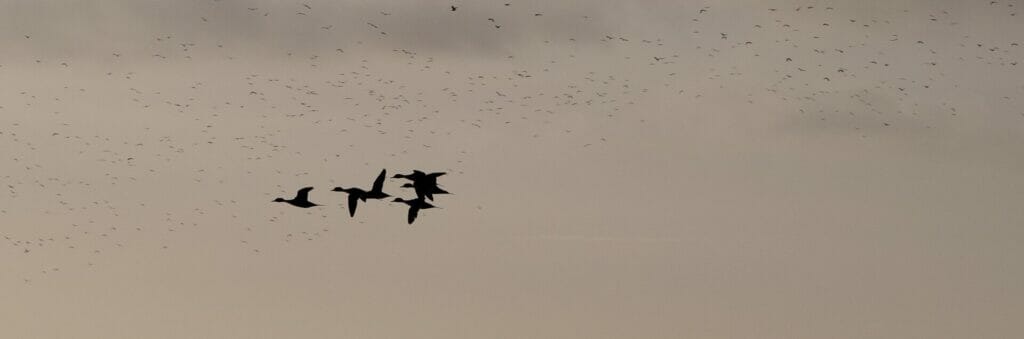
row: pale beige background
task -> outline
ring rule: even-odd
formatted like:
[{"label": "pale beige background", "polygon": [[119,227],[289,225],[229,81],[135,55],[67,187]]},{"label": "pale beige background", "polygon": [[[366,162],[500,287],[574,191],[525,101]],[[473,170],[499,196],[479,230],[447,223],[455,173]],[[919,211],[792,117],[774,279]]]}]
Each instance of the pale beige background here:
[{"label": "pale beige background", "polygon": [[[0,338],[1018,338],[1024,336],[1024,210],[1024,64],[1024,18],[1019,1],[635,1],[460,1],[456,13],[442,1],[9,1],[0,4],[0,279]],[[440,182],[455,195],[442,196],[409,227],[403,205],[371,200],[351,219],[333,185],[368,187],[381,168],[403,173],[415,168],[450,172]],[[328,206],[306,210],[269,202],[307,185],[317,186],[310,198]],[[385,191],[409,198],[396,181],[388,180]]]}]

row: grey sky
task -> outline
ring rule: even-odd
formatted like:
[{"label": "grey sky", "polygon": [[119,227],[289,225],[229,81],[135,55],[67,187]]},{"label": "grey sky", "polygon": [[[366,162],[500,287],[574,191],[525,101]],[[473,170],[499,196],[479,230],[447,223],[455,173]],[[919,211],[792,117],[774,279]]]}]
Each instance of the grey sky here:
[{"label": "grey sky", "polygon": [[[1015,338],[1024,332],[1016,316],[1024,311],[1020,201],[1024,201],[1022,47],[1019,2],[960,1],[702,2],[508,1],[454,3],[418,1],[10,1],[0,5],[0,270],[0,313],[6,338],[595,338]],[[351,218],[334,186],[367,188],[382,167],[390,174],[420,170],[449,172],[438,181],[450,192],[407,226],[404,204],[370,200]],[[306,210],[270,202],[312,185],[311,200],[326,206]],[[385,192],[409,199],[398,180],[387,180]]]}]

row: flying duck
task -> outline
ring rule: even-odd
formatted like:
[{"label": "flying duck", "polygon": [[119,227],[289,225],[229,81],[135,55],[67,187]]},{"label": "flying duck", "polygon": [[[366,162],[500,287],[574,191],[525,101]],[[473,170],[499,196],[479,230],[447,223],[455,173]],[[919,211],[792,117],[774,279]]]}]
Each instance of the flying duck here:
[{"label": "flying duck", "polygon": [[382,199],[390,196],[382,191],[383,184],[386,174],[386,170],[384,168],[374,182],[371,191],[365,191],[356,187],[348,188],[336,187],[331,191],[338,192],[344,192],[348,193],[348,208],[350,212],[350,216],[353,217],[359,200],[366,201],[366,199]]},{"label": "flying duck", "polygon": [[404,185],[401,187],[411,187],[416,188],[418,198],[426,197],[430,200],[433,200],[432,193],[445,194],[449,193],[438,188],[437,181],[437,177],[447,174],[444,172],[437,172],[428,174],[418,170],[414,170],[412,174],[397,174],[391,178],[400,178],[412,181],[412,186]]},{"label": "flying duck", "polygon": [[434,194],[450,194],[450,193],[442,189],[435,184],[415,183],[407,183],[400,186],[403,188],[414,188],[418,199],[422,199],[425,197],[430,200],[434,200],[433,197]]},{"label": "flying duck", "polygon": [[407,220],[410,225],[414,222],[418,214],[418,210],[425,209],[435,208],[435,206],[428,203],[421,198],[419,198],[412,200],[405,200],[401,198],[397,198],[392,201],[395,202],[401,202],[409,205],[409,210]]},{"label": "flying duck", "polygon": [[401,178],[413,181],[422,180],[431,180],[436,183],[436,178],[446,174],[446,172],[437,172],[428,174],[424,172],[417,170],[413,170],[413,174],[396,174],[391,178]]},{"label": "flying duck", "polygon": [[282,198],[277,198],[272,202],[284,202],[297,207],[304,208],[308,208],[321,205],[313,203],[308,200],[308,193],[315,188],[313,187],[306,187],[298,190],[296,197],[290,200],[286,200]]}]

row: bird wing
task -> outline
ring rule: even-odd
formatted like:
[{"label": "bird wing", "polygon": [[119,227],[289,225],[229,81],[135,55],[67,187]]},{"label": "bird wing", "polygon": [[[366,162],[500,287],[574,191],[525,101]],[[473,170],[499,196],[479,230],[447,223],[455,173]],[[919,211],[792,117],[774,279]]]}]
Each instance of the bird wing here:
[{"label": "bird wing", "polygon": [[428,192],[427,197],[432,201],[434,200],[433,197],[434,194],[450,194],[450,193],[442,189],[435,185],[436,186],[432,186],[430,191]]},{"label": "bird wing", "polygon": [[419,208],[415,206],[411,206],[408,213],[408,217],[407,220],[410,225],[413,223],[417,216],[419,209]]},{"label": "bird wing", "polygon": [[300,201],[308,201],[308,192],[314,189],[314,187],[306,187],[299,190],[298,191],[295,200]]},{"label": "bird wing", "polygon": [[436,178],[438,177],[446,174],[446,172],[436,172],[428,175],[428,177],[432,178]]},{"label": "bird wing", "polygon": [[350,193],[348,199],[348,207],[350,212],[350,216],[353,217],[356,210],[359,198],[359,196],[355,194]]},{"label": "bird wing", "polygon": [[383,169],[380,173],[379,175],[374,182],[371,191],[376,192],[382,192],[383,185],[386,175],[386,169]]}]

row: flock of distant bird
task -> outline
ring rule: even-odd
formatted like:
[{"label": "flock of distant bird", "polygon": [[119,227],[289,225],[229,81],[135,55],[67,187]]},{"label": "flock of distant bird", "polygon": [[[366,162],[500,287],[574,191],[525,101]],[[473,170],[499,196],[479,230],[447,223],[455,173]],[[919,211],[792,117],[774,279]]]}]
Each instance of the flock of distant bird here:
[{"label": "flock of distant bird", "polygon": [[[232,245],[258,254],[293,239],[328,239],[319,217],[292,227],[275,227],[292,207],[261,209],[239,201],[253,193],[246,185],[274,176],[309,179],[308,163],[329,167],[378,162],[404,154],[451,160],[449,173],[494,160],[489,148],[498,143],[527,147],[579,147],[581,159],[629,159],[648,144],[694,140],[759,147],[729,133],[753,133],[766,140],[812,140],[824,147],[839,141],[843,147],[908,146],[907,151],[927,151],[931,145],[958,144],[957,153],[1013,141],[1008,131],[1024,119],[1024,88],[1021,83],[1024,36],[1005,33],[1020,30],[1019,2],[978,3],[910,1],[866,9],[841,0],[818,6],[805,2],[791,7],[765,1],[744,8],[670,0],[639,15],[617,15],[605,5],[568,6],[561,2],[448,2],[406,6],[394,1],[352,6],[346,1],[322,1],[324,8],[286,0],[190,2],[134,11],[128,30],[110,31],[110,43],[70,45],[43,20],[23,20],[0,37],[18,52],[0,55],[0,201],[0,247],[38,258],[51,269],[85,255],[90,265],[113,253],[128,253],[151,243],[170,249],[193,238],[228,235]],[[406,199],[412,221],[430,200],[426,186],[393,180],[385,189]],[[72,23],[86,28],[105,25],[62,8],[34,11],[0,2],[21,16],[78,17]],[[360,200],[394,201],[363,185],[368,192],[349,194],[351,216]],[[310,208],[320,197],[306,188],[287,203]],[[4,276],[38,273],[36,265],[4,266]],[[345,200],[326,208],[302,209],[333,215],[344,213]],[[175,22],[154,21],[169,9],[177,14]],[[541,155],[527,151],[505,161],[529,160]],[[185,192],[218,192],[177,200]],[[258,205],[274,200],[275,195],[258,195]],[[304,152],[331,144],[331,152]],[[972,152],[971,159],[985,160],[989,155]],[[292,191],[275,185],[265,193]],[[703,133],[705,125],[724,134]],[[856,139],[876,139],[860,146]],[[496,202],[483,200],[478,210]]]},{"label": "flock of distant bird", "polygon": [[[414,189],[418,198],[411,200],[406,200],[402,198],[396,198],[391,202],[399,202],[407,204],[409,208],[407,220],[409,224],[413,223],[421,209],[437,208],[426,200],[434,201],[433,194],[451,194],[437,185],[437,177],[446,174],[445,172],[426,173],[415,169],[412,174],[396,174],[391,178],[411,180],[411,183],[405,183],[401,187]],[[369,191],[354,187],[347,188],[339,187],[332,188],[332,192],[344,192],[348,194],[348,208],[352,218],[360,200],[364,202],[368,199],[380,200],[391,196],[383,191],[383,185],[387,169],[383,169],[374,182],[372,187]],[[315,187],[306,187],[298,190],[295,198],[291,199],[276,198],[273,202],[283,202],[301,208],[323,206],[309,201],[308,194]]]}]

